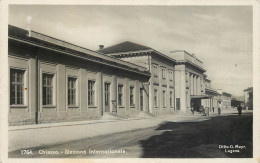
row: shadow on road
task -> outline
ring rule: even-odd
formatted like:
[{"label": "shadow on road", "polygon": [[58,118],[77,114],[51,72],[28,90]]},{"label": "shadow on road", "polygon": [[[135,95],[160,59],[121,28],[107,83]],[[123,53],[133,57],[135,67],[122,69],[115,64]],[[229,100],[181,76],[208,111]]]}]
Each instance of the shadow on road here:
[{"label": "shadow on road", "polygon": [[[241,116],[230,115],[232,116],[225,116],[215,117],[209,120],[195,123],[189,122],[184,123],[182,122],[166,122],[160,125],[156,130],[166,130],[162,135],[156,135],[151,137],[146,140],[141,140],[140,143],[143,149],[143,158],[221,158],[225,157],[236,158],[251,158],[253,149],[252,140],[252,114],[245,114]],[[241,149],[235,145],[244,146],[247,148]],[[225,149],[220,147],[224,147],[226,145]],[[229,151],[234,150],[236,151]]]}]

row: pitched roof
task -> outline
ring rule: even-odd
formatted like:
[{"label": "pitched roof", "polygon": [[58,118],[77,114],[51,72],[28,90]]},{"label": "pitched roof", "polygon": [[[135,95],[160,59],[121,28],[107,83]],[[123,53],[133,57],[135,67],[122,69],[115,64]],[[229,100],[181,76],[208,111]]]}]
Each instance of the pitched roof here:
[{"label": "pitched roof", "polygon": [[222,92],[222,95],[229,96],[230,96],[231,98],[232,94],[226,92]]},{"label": "pitched roof", "polygon": [[109,56],[103,54],[95,51],[66,42],[62,40],[57,39],[34,31],[31,31],[30,37],[28,31],[15,26],[9,25],[8,35],[9,42],[12,42],[17,43],[17,42],[28,45],[51,50],[75,57],[94,62],[125,70],[130,71],[144,75],[150,76],[150,74],[145,67],[144,67],[128,62]]},{"label": "pitched roof", "polygon": [[142,45],[128,41],[126,41],[121,43],[102,49],[98,50],[98,52],[105,53],[103,54],[114,53],[124,52],[135,51],[147,50],[151,50],[153,49],[147,46]]},{"label": "pitched roof", "polygon": [[245,91],[253,91],[253,87],[250,87],[244,90]]}]

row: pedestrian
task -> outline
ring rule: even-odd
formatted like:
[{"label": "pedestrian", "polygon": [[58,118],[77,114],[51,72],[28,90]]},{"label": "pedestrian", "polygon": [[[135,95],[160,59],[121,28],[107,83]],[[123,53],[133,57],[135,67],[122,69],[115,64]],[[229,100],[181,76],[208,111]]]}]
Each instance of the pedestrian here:
[{"label": "pedestrian", "polygon": [[210,110],[208,106],[207,111],[207,116],[209,116],[209,110]]},{"label": "pedestrian", "polygon": [[220,117],[221,111],[220,107],[219,106],[218,109],[218,113]]},{"label": "pedestrian", "polygon": [[214,106],[212,109],[212,110],[214,114]]},{"label": "pedestrian", "polygon": [[241,116],[242,112],[242,108],[239,104],[237,109],[238,111],[238,115]]},{"label": "pedestrian", "polygon": [[204,116],[206,116],[206,114],[204,106],[201,107],[203,115]]},{"label": "pedestrian", "polygon": [[194,115],[194,109],[192,105],[190,109],[192,113],[192,115]]}]

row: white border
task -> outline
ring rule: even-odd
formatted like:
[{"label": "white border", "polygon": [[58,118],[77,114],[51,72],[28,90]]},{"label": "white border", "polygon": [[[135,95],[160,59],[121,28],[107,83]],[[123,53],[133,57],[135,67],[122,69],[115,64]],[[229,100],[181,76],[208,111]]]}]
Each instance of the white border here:
[{"label": "white border", "polygon": [[[260,27],[260,14],[259,7],[260,1],[256,0],[210,0],[206,1],[183,0],[167,0],[169,1],[153,0],[148,1],[146,0],[131,0],[133,1],[125,0],[101,0],[97,1],[87,0],[55,0],[57,1],[49,0],[42,1],[40,0],[0,0],[0,54],[0,70],[1,78],[0,83],[1,87],[0,98],[0,130],[1,138],[0,145],[1,149],[0,154],[0,162],[81,162],[120,162],[124,161],[124,163],[135,162],[159,162],[157,163],[166,162],[198,162],[202,163],[215,162],[233,162],[237,163],[254,162],[260,162],[260,131],[259,127],[260,123],[260,109],[260,100],[259,94],[260,88],[259,83],[260,85],[260,49],[259,47],[260,43],[259,41],[260,35],[259,31]],[[232,158],[226,159],[8,159],[8,134],[7,130],[8,114],[8,96],[6,96],[8,91],[8,65],[7,67],[8,59],[7,51],[8,43],[8,35],[7,37],[8,29],[8,4],[46,4],[59,5],[63,4],[70,5],[136,5],[201,5],[209,6],[214,5],[218,6],[221,5],[248,5],[253,6],[253,53],[253,68],[254,106],[254,120],[253,132],[254,130],[253,139],[254,137],[253,144],[254,142],[253,150],[253,159],[236,159]]]}]

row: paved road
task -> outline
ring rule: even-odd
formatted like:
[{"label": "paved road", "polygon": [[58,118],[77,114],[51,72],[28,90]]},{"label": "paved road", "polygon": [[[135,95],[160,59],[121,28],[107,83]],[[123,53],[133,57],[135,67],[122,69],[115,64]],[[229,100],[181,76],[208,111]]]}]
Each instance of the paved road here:
[{"label": "paved road", "polygon": [[[241,116],[234,115],[217,117],[205,121],[183,122],[165,122],[156,127],[153,127],[125,132],[90,138],[49,146],[45,146],[29,149],[29,151],[22,151],[27,154],[21,154],[20,150],[9,153],[9,157],[29,157],[36,158],[40,157],[57,158],[70,158],[74,157],[83,158],[87,157],[108,158],[106,157],[143,158],[213,158],[236,157],[252,157],[252,114],[248,113]],[[33,154],[29,154],[32,150]]]}]

